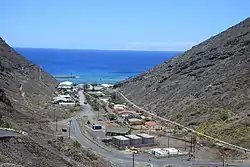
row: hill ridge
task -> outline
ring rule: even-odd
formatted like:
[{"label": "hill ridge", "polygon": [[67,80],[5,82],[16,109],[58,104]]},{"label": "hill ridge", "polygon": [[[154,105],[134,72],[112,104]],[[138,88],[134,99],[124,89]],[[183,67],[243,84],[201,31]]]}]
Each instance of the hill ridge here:
[{"label": "hill ridge", "polygon": [[224,31],[193,47],[184,53],[150,69],[147,71],[135,77],[122,81],[116,85],[119,91],[128,97],[130,100],[148,110],[155,112],[159,115],[198,130],[203,131],[212,136],[217,136],[221,139],[227,137],[227,142],[249,148],[249,143],[250,135],[243,135],[241,139],[237,138],[249,129],[250,114],[250,99],[249,95],[250,91],[250,18],[248,18],[238,24]]}]

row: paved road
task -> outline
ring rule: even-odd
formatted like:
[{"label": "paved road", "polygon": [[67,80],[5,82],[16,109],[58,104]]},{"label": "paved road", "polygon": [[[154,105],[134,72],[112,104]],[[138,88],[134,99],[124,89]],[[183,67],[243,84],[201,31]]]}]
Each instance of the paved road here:
[{"label": "paved road", "polygon": [[4,130],[0,130],[0,137],[7,137],[16,136],[20,136],[21,134],[9,131]]},{"label": "paved road", "polygon": [[[132,165],[132,155],[131,153],[127,154],[117,151],[111,152],[113,151],[108,151],[104,149],[88,139],[88,138],[81,133],[81,130],[77,121],[77,117],[73,118],[72,119],[71,132],[71,136],[77,140],[81,143],[83,147],[93,150],[96,153],[101,155],[110,160],[114,163],[119,165],[120,166],[124,167]],[[172,159],[157,159],[153,157],[150,158],[150,159],[150,163],[154,165],[154,167],[160,166],[164,166],[165,164],[182,165],[204,165],[217,166],[222,164],[219,162],[211,162],[183,161]],[[79,92],[80,98],[80,103],[83,104],[83,111],[81,115],[85,115],[86,113],[90,113],[90,106],[84,104],[85,97],[82,90]],[[149,157],[146,155],[135,155],[135,162],[140,163],[142,163],[149,162]],[[230,165],[236,165],[238,166],[242,164],[230,163]]]}]

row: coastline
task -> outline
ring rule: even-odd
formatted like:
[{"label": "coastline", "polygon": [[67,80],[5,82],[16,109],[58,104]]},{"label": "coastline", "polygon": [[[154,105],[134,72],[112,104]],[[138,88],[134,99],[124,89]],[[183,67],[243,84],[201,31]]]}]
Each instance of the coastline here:
[{"label": "coastline", "polygon": [[98,78],[85,78],[81,77],[79,78],[57,78],[55,79],[59,82],[70,81],[74,83],[75,84],[116,84],[121,81],[126,79],[130,77],[128,77],[124,78],[126,77],[121,78],[123,77],[111,78],[105,78],[105,77],[97,79]]}]

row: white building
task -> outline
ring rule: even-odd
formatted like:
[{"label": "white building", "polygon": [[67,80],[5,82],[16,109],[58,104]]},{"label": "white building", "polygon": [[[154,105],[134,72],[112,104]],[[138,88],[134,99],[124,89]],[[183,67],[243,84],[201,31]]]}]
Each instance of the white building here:
[{"label": "white building", "polygon": [[73,88],[73,82],[67,81],[63,82],[61,82],[58,87],[60,89],[69,89]]},{"label": "white building", "polygon": [[178,149],[174,148],[163,148],[164,151],[168,152],[169,155],[178,155],[179,151]]},{"label": "white building", "polygon": [[175,148],[161,148],[163,149],[159,148],[153,148],[155,149],[150,149],[150,153],[157,157],[163,157],[172,156],[176,156],[188,154],[188,152],[182,152],[179,150]]}]

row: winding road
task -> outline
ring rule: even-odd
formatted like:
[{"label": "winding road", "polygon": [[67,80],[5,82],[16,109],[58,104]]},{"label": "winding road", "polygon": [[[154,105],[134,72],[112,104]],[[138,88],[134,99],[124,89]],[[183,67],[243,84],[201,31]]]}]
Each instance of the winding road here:
[{"label": "winding road", "polygon": [[[132,153],[130,153],[126,154],[119,151],[108,151],[102,147],[96,144],[87,137],[81,133],[81,130],[79,125],[77,121],[77,118],[79,118],[84,115],[92,113],[91,112],[91,107],[87,104],[83,104],[86,100],[83,91],[79,91],[80,100],[80,104],[83,105],[83,110],[80,114],[75,117],[72,118],[71,127],[70,126],[71,133],[71,137],[75,139],[85,148],[90,149],[96,153],[104,157],[114,163],[122,167],[132,166]],[[148,162],[154,166],[155,167],[161,167],[167,164],[178,165],[206,165],[215,166],[222,165],[222,162],[212,162],[190,161],[182,161],[174,159],[157,159],[153,157],[150,157],[146,155],[137,155],[136,153],[135,158],[135,162],[138,163],[143,163]],[[237,163],[231,163],[228,165],[235,166],[244,166],[244,165]],[[150,158],[150,163],[149,161]]]}]

